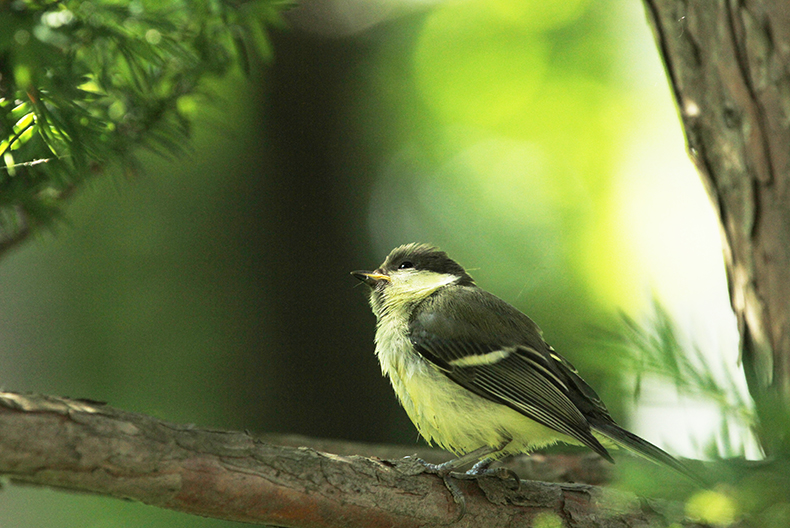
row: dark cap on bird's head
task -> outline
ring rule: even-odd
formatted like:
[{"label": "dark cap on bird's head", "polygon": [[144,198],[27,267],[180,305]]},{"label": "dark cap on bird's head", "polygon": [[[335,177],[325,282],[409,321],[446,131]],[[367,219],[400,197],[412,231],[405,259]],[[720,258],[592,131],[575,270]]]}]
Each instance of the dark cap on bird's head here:
[{"label": "dark cap on bird's head", "polygon": [[395,248],[386,258],[383,264],[376,271],[353,271],[352,275],[372,287],[390,282],[390,275],[398,270],[413,269],[417,271],[426,271],[441,274],[447,274],[459,277],[457,284],[462,285],[471,285],[475,282],[462,266],[448,256],[445,252],[434,246],[420,243],[410,243]]}]

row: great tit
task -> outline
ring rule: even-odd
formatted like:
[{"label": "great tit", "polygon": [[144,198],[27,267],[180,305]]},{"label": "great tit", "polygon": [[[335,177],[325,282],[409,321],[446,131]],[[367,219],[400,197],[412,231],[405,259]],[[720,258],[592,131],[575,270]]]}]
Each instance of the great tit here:
[{"label": "great tit", "polygon": [[413,243],[395,248],[376,271],[355,271],[351,274],[371,287],[370,304],[377,319],[375,349],[383,374],[387,376],[407,413],[423,437],[460,457],[437,466],[426,464],[441,475],[459,503],[463,499],[446,477],[453,471],[474,464],[468,475],[486,474],[489,464],[504,456],[531,451],[558,442],[585,445],[610,462],[614,462],[605,445],[618,444],[650,460],[669,467],[700,483],[699,477],[671,455],[616,424],[598,395],[579,375],[573,366],[546,343],[538,326],[515,307],[477,286],[465,269],[437,247]]}]

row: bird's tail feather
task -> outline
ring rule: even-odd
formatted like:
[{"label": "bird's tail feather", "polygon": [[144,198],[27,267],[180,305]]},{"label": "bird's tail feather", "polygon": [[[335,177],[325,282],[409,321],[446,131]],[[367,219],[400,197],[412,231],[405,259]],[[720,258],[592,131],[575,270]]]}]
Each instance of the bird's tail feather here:
[{"label": "bird's tail feather", "polygon": [[601,423],[592,426],[594,430],[602,434],[617,444],[640,456],[660,465],[664,465],[682,474],[703,487],[707,487],[706,481],[699,475],[690,469],[684,464],[672,456],[656,446],[634,434],[620,427],[614,423]]}]

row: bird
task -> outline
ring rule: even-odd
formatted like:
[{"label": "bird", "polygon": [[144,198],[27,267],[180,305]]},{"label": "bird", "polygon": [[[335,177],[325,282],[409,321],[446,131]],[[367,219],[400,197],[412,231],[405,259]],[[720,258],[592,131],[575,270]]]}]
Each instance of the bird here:
[{"label": "bird", "polygon": [[[537,324],[515,307],[478,286],[463,267],[437,247],[417,242],[395,247],[376,271],[351,271],[353,276],[370,287],[370,305],[376,317],[375,354],[399,401],[424,440],[453,453],[458,457],[440,465],[420,461],[427,469],[440,475],[465,513],[464,496],[450,478],[474,478],[498,472],[489,468],[494,462],[506,456],[529,452],[556,443],[583,444],[611,463],[615,462],[605,445],[619,446],[674,470],[700,484],[703,479],[670,454],[617,424],[596,392],[582,378],[572,364],[545,341]],[[456,470],[472,465],[464,474]]]}]

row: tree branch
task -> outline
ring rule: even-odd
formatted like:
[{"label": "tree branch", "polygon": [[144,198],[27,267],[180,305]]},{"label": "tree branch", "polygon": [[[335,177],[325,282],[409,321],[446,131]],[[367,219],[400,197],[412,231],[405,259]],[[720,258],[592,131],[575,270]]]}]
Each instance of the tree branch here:
[{"label": "tree branch", "polygon": [[[597,485],[609,484],[612,480],[614,466],[596,454],[586,450],[580,450],[573,453],[555,453],[548,455],[540,453],[527,454],[510,458],[504,461],[503,465],[517,473],[523,479],[560,483],[573,482]],[[317,438],[292,434],[268,434],[255,434],[256,439],[279,446],[306,447],[319,451],[348,456],[355,455],[391,460],[411,456],[416,456],[428,462],[437,464],[449,460],[452,456],[446,451],[421,445],[408,446],[404,445],[379,444],[332,439]]]},{"label": "tree branch", "polygon": [[[439,477],[422,473],[422,466],[413,462],[330,454],[307,448],[270,445],[246,433],[198,429],[191,425],[173,424],[90,401],[2,392],[0,400],[0,472],[15,481],[124,498],[191,514],[252,523],[297,527],[327,527],[424,526],[450,523],[459,512]],[[468,513],[456,526],[531,526],[537,515],[559,515],[569,526],[601,526],[646,525],[660,520],[663,524],[680,518],[670,503],[640,501],[635,496],[582,484],[553,484],[525,480],[517,493],[496,478],[460,483],[468,502]]]}]

